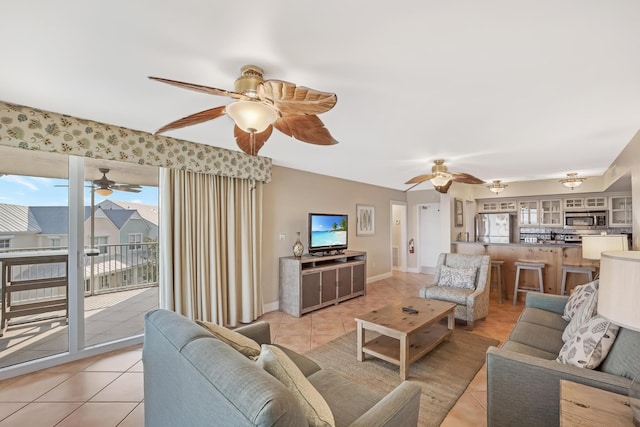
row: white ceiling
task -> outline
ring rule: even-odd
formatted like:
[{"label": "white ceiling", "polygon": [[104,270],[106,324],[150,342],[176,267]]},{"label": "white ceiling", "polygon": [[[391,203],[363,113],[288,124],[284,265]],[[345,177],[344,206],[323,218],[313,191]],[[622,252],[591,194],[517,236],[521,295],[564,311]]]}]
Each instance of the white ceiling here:
[{"label": "white ceiling", "polygon": [[[322,2],[273,0],[215,1],[211,0],[151,1],[21,0],[2,4],[0,100],[151,132],[170,121],[209,108],[230,103],[232,99],[193,92],[146,79],[151,75],[232,90],[242,65],[255,64],[264,68],[265,78],[279,79],[339,95],[335,108],[319,116],[340,144],[326,147],[302,143],[275,131],[259,154],[272,158],[274,164],[402,190],[409,188],[404,182],[416,175],[429,172],[434,159],[444,158],[451,171],[469,173],[487,181],[500,178],[505,182],[563,177],[568,172],[600,176],[640,128],[640,0],[441,1],[427,0],[385,2],[328,0]],[[223,118],[168,133],[174,137],[236,150],[230,117]],[[415,189],[431,188],[425,183]]]}]

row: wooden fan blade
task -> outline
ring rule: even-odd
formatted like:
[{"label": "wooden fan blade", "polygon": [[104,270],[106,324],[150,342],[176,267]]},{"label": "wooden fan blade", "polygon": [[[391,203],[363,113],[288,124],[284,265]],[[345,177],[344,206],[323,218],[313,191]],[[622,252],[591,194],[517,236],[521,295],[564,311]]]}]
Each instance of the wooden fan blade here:
[{"label": "wooden fan blade", "polygon": [[333,138],[320,119],[316,115],[296,114],[281,117],[273,124],[278,130],[287,135],[304,142],[319,145],[333,145],[339,142]]},{"label": "wooden fan blade", "polygon": [[323,113],[333,108],[337,101],[337,96],[332,93],[322,92],[304,87],[298,87],[294,84],[278,80],[266,80],[258,87],[258,97],[264,100],[272,101],[279,110],[282,115],[295,114],[307,114],[311,115]]},{"label": "wooden fan blade", "polygon": [[434,184],[434,189],[439,192],[445,194],[447,193],[453,181],[451,178],[445,185],[441,186],[435,186]]},{"label": "wooden fan blade", "polygon": [[418,184],[431,179],[435,177],[437,175],[435,174],[423,174],[425,175],[420,175],[413,178],[406,182],[405,184]]},{"label": "wooden fan blade", "polygon": [[451,173],[453,181],[469,184],[481,184],[485,182],[469,174],[463,173]]},{"label": "wooden fan blade", "polygon": [[225,96],[230,97],[235,99],[246,100],[250,99],[249,97],[243,94],[231,91],[200,85],[173,80],[162,78],[149,76],[148,78],[157,81],[182,88],[188,89],[199,92],[202,92],[214,95]]},{"label": "wooden fan blade", "polygon": [[250,155],[256,155],[271,135],[273,130],[273,126],[270,126],[262,132],[254,134],[253,148],[251,142],[251,134],[246,132],[242,130],[236,125],[234,128],[234,134],[238,147],[244,152]]},{"label": "wooden fan blade", "polygon": [[159,134],[167,131],[201,123],[218,118],[219,117],[226,114],[225,111],[225,106],[218,107],[202,111],[182,118],[172,122],[164,126],[157,130],[154,134]]},{"label": "wooden fan blade", "polygon": [[121,185],[112,185],[114,186],[109,187],[114,190],[122,191],[127,192],[138,193],[142,190],[141,189],[136,187],[137,186]]}]

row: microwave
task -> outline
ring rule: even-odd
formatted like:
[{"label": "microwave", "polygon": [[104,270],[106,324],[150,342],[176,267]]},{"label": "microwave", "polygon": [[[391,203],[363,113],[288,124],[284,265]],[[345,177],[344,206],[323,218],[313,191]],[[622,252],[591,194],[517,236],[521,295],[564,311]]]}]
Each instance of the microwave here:
[{"label": "microwave", "polygon": [[603,229],[608,227],[608,211],[579,211],[577,212],[565,212],[564,217],[564,228],[569,229]]}]

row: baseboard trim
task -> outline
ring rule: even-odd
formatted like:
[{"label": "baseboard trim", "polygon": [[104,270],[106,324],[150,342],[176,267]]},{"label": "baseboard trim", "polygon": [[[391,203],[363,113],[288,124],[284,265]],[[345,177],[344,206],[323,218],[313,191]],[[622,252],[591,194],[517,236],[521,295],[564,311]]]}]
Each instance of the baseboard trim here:
[{"label": "baseboard trim", "polygon": [[367,278],[366,282],[367,284],[392,277],[392,272],[388,272],[380,275],[368,277]]},{"label": "baseboard trim", "polygon": [[279,301],[275,301],[275,302],[264,304],[263,305],[263,313],[267,313],[272,311],[276,311],[279,310]]}]

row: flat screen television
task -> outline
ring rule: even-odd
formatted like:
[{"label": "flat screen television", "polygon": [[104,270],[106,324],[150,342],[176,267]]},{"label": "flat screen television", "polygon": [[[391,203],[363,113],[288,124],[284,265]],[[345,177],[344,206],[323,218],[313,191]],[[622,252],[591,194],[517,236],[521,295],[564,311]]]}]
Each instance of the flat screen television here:
[{"label": "flat screen television", "polygon": [[308,224],[309,229],[308,234],[309,238],[308,247],[309,254],[317,254],[334,252],[340,252],[347,249],[348,245],[348,215],[344,214],[333,214],[309,213]]}]

